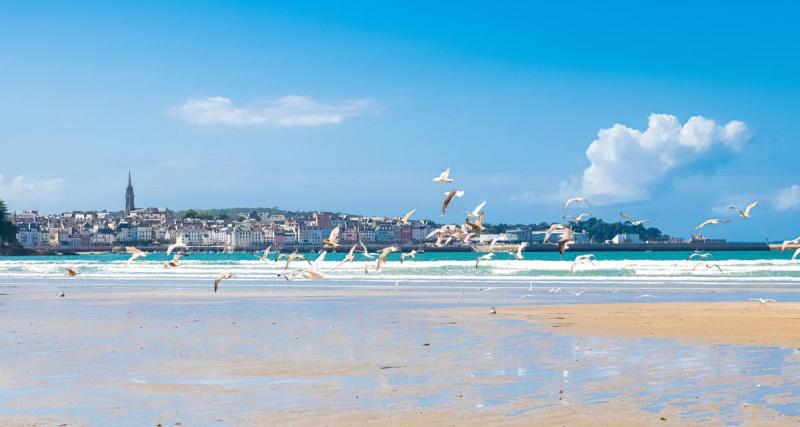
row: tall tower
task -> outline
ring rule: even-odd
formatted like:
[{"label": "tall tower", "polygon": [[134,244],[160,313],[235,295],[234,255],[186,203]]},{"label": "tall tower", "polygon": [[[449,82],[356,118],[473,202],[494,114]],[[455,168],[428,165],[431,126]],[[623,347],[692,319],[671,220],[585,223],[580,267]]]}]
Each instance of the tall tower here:
[{"label": "tall tower", "polygon": [[129,170],[129,174],[128,185],[126,190],[125,201],[125,210],[127,216],[133,210],[135,210],[134,195],[134,190],[132,184],[131,175]]}]

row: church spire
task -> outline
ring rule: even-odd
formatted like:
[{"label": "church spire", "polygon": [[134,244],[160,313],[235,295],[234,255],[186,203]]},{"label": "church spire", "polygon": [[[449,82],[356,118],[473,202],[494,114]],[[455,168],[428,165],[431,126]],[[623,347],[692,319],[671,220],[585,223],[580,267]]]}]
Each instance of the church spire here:
[{"label": "church spire", "polygon": [[125,200],[125,211],[127,216],[131,211],[135,210],[134,194],[134,190],[132,184],[132,180],[130,171],[129,169],[128,184],[126,191]]}]

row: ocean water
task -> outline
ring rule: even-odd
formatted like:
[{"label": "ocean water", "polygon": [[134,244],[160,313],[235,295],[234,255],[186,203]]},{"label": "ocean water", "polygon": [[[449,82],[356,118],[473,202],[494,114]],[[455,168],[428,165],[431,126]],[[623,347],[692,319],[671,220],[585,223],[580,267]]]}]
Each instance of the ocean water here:
[{"label": "ocean water", "polygon": [[[524,253],[525,260],[515,260],[511,254],[499,252],[492,261],[482,261],[476,269],[475,260],[482,254],[472,253],[425,252],[400,264],[398,253],[392,254],[380,271],[365,273],[365,267],[375,263],[358,253],[356,262],[339,265],[345,253],[328,253],[319,268],[328,283],[346,282],[350,284],[401,281],[421,284],[435,282],[439,287],[451,283],[483,283],[590,284],[616,283],[621,284],[665,284],[688,283],[712,285],[718,283],[749,285],[800,285],[800,262],[791,262],[791,252],[747,251],[715,252],[706,260],[686,260],[690,252],[596,252],[594,262],[576,265],[573,272],[573,261],[580,252],[568,252],[563,258],[556,253]],[[254,253],[193,253],[182,258],[180,268],[166,269],[162,264],[168,258],[165,253],[153,253],[133,263],[127,263],[128,254],[97,254],[70,256],[0,257],[0,283],[31,283],[66,280],[64,267],[76,268],[82,274],[69,280],[95,283],[187,283],[207,280],[222,271],[230,271],[238,275],[237,282],[254,284],[285,281],[278,274],[308,266],[306,262],[295,261],[287,269],[286,262],[261,262]],[[313,261],[319,254],[305,254]]]}]

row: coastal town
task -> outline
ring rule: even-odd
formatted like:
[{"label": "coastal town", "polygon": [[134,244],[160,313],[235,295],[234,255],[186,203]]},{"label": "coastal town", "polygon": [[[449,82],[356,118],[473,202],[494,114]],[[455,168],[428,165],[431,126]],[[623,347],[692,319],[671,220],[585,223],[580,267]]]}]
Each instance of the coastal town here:
[{"label": "coastal town", "polygon": [[[56,214],[47,214],[26,210],[12,213],[12,219],[17,229],[17,241],[25,248],[41,252],[113,251],[132,245],[157,250],[176,243],[198,251],[241,251],[260,250],[268,247],[313,251],[321,248],[333,229],[338,228],[342,247],[363,243],[370,248],[394,245],[404,248],[456,251],[485,250],[492,242],[511,245],[527,242],[526,250],[553,250],[557,235],[545,242],[546,227],[539,225],[519,225],[506,227],[488,226],[481,232],[471,233],[467,239],[452,239],[444,243],[436,238],[436,231],[443,226],[420,218],[403,221],[396,217],[346,215],[332,212],[289,212],[273,210],[244,210],[227,215],[203,215],[191,210],[178,212],[163,208],[137,208],[132,179],[129,173],[125,197],[125,209],[119,212],[99,211],[75,211]],[[574,247],[587,246],[594,250],[666,249],[687,249],[698,246],[733,245],[722,240],[707,240],[697,235],[693,242],[662,235],[645,239],[641,233],[621,232],[600,240],[591,233],[579,230],[574,233]]]}]

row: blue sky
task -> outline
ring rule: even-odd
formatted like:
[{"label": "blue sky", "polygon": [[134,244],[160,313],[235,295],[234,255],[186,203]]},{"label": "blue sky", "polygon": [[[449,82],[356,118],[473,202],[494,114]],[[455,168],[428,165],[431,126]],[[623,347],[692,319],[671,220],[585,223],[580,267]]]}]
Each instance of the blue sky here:
[{"label": "blue sky", "polygon": [[[632,216],[654,218],[664,231],[682,236],[707,217],[730,217],[727,204],[761,200],[752,219],[709,230],[709,236],[754,240],[800,235],[797,216],[800,205],[796,118],[800,110],[800,36],[796,27],[797,5],[775,2],[768,7],[739,2],[716,3],[672,2],[667,4],[572,2],[567,7],[544,4],[445,2],[305,2],[298,4],[231,2],[57,2],[3,5],[0,20],[0,140],[5,158],[0,163],[0,194],[14,210],[122,209],[127,169],[132,170],[139,205],[174,208],[260,206],[399,215],[416,206],[419,216],[435,218],[444,187],[429,180],[448,165],[465,196],[453,205],[459,211],[487,199],[487,222],[559,221],[564,197],[582,194],[595,201],[590,212],[614,221],[621,209]],[[587,158],[587,148],[597,139],[595,159]],[[620,125],[600,139],[597,132]],[[444,220],[462,220],[454,211]]]}]

